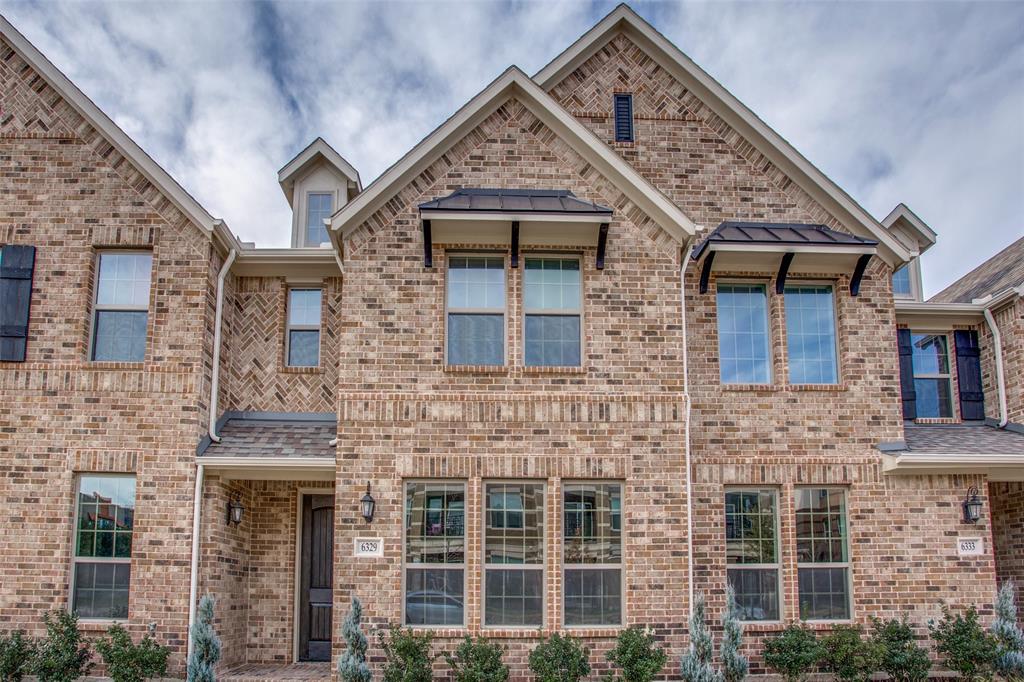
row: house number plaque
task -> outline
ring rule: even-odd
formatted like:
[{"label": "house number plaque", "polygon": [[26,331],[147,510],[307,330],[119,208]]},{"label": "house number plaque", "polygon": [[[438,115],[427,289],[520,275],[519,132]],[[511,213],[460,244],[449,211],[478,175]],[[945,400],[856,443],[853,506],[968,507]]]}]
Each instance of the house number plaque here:
[{"label": "house number plaque", "polygon": [[978,556],[984,554],[984,544],[982,538],[958,538],[958,554],[961,556]]},{"label": "house number plaque", "polygon": [[383,557],[383,542],[382,538],[356,538],[354,541],[354,557]]}]

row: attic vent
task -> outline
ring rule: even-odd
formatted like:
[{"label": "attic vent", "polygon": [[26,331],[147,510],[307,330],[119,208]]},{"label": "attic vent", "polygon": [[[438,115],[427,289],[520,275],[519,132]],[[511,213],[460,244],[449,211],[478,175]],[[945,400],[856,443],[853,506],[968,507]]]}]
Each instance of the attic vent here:
[{"label": "attic vent", "polygon": [[620,142],[632,142],[634,139],[632,94],[614,94],[614,101],[615,129],[615,141]]}]

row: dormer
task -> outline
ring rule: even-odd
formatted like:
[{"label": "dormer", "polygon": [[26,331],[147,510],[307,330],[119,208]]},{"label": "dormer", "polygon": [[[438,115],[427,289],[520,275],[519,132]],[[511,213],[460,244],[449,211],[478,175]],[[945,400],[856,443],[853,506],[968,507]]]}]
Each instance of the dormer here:
[{"label": "dormer", "polygon": [[358,171],[323,139],[318,137],[279,171],[279,183],[293,211],[291,244],[292,248],[303,247],[318,247],[329,242],[324,221],[355,197],[362,190]]},{"label": "dormer", "polygon": [[893,275],[893,298],[900,300],[923,301],[923,289],[920,256],[936,243],[937,234],[904,204],[900,202],[881,223],[890,234],[913,254],[911,260],[896,270]]}]

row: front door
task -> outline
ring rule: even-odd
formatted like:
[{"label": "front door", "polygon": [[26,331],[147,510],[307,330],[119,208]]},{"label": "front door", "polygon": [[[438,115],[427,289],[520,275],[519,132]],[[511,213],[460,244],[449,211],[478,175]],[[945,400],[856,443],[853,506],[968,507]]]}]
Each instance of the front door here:
[{"label": "front door", "polygon": [[299,631],[299,659],[303,661],[331,661],[332,610],[333,606],[333,554],[334,500],[332,495],[304,495],[303,499],[302,522],[300,614]]}]

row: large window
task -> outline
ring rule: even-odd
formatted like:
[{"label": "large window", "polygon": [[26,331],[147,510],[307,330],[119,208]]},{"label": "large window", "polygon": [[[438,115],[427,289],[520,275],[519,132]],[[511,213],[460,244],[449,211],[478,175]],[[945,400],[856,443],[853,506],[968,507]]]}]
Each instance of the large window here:
[{"label": "large window", "polygon": [[322,289],[290,289],[288,293],[287,328],[287,365],[297,367],[316,367],[319,363]]},{"label": "large window", "polygon": [[907,264],[895,271],[892,277],[892,284],[894,297],[905,298],[911,298],[913,294],[911,282],[911,277],[910,264]]},{"label": "large window", "polygon": [[544,485],[540,483],[488,483],[485,490],[485,511],[484,563],[485,571],[484,622],[485,626],[524,626],[537,627],[543,625],[544,585]]},{"label": "large window", "polygon": [[82,619],[127,619],[128,611],[135,500],[135,477],[127,475],[84,474],[78,478],[72,594],[72,610]]},{"label": "large window", "polygon": [[943,334],[911,333],[914,388],[916,395],[916,417],[921,418],[948,418],[953,416],[951,396],[951,379],[947,336]]},{"label": "large window", "polygon": [[836,330],[832,287],[827,285],[785,286],[784,294],[789,366],[789,380],[791,384],[833,384],[838,382],[836,347]]},{"label": "large window", "polygon": [[581,283],[580,260],[576,258],[525,258],[524,285],[525,334],[524,345],[526,366],[579,366],[581,362]]},{"label": "large window", "polygon": [[622,485],[617,483],[565,484],[563,499],[564,525],[564,622],[566,626],[620,625],[623,619],[622,586]]},{"label": "large window", "polygon": [[804,620],[846,620],[852,615],[850,609],[847,514],[845,490],[836,488],[802,488],[795,491],[797,553],[800,618]]},{"label": "large window", "polygon": [[405,624],[410,625],[435,625],[462,626],[464,621],[465,547],[465,485],[460,483],[407,482],[405,493]]},{"label": "large window", "polygon": [[505,365],[504,341],[505,337],[505,274],[503,257],[463,256],[448,256],[447,304],[447,364],[452,365]]},{"label": "large window", "polygon": [[152,260],[151,253],[123,252],[104,252],[99,254],[94,315],[91,359],[97,361],[142,362],[145,357]]},{"label": "large window", "polygon": [[332,193],[308,193],[307,199],[306,246],[313,247],[317,246],[330,241],[323,221],[332,215]]},{"label": "large window", "polygon": [[717,309],[719,344],[720,372],[721,383],[762,384],[770,383],[770,359],[766,286],[759,284],[743,284],[719,283],[717,287]]},{"label": "large window", "polygon": [[770,489],[743,489],[726,492],[725,505],[727,576],[729,584],[733,587],[742,621],[776,621],[780,619],[780,571],[777,493]]}]

